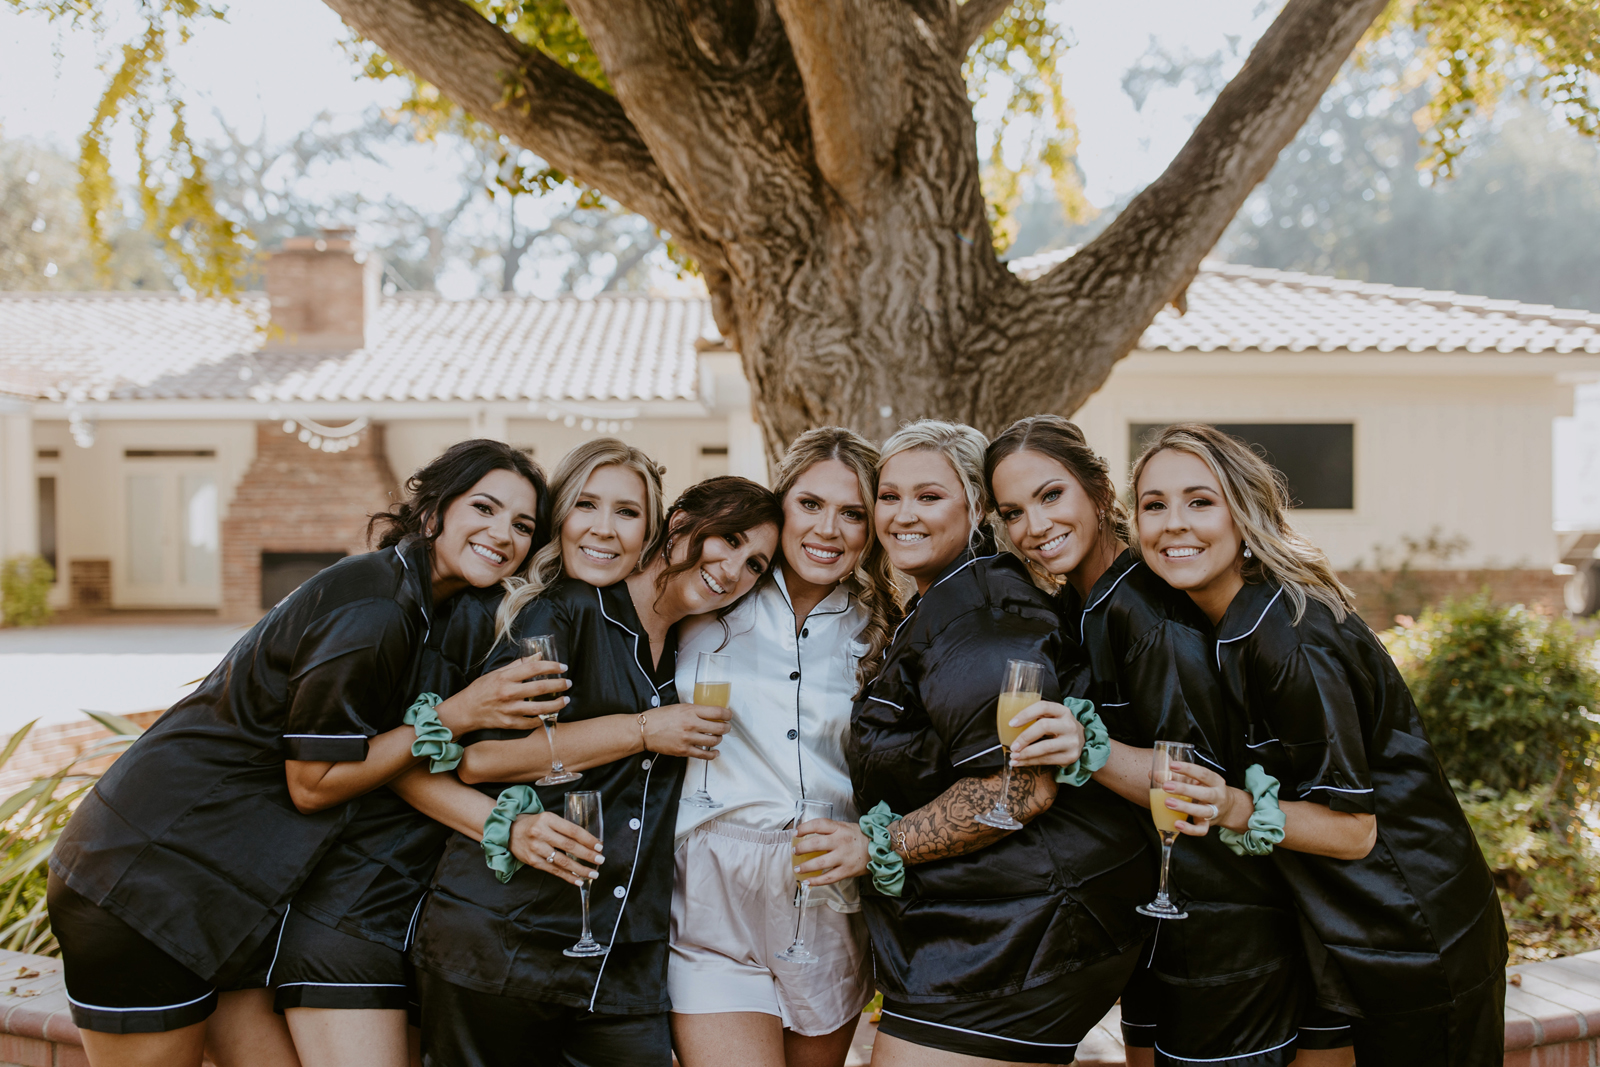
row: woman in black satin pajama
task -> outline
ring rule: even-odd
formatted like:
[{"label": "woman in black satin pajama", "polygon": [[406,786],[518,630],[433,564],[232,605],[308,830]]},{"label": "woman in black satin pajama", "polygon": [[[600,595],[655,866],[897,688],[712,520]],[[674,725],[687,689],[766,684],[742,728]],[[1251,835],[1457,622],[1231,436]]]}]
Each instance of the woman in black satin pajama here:
[{"label": "woman in black satin pajama", "polygon": [[[1302,917],[1319,1006],[1350,1027],[1360,1067],[1488,1067],[1502,1063],[1506,933],[1491,874],[1423,730],[1416,707],[1393,661],[1352,606],[1323,554],[1291,527],[1281,477],[1243,443],[1209,426],[1170,426],[1134,468],[1140,555],[1170,584],[1185,591],[1215,625],[1215,655],[1234,717],[1236,759],[1258,765],[1278,782],[1284,836],[1270,856],[1287,881]],[[1218,826],[1242,833],[1253,809],[1252,795],[1204,773],[1193,798],[1219,806]]]},{"label": "woman in black satin pajama", "polygon": [[[522,567],[540,534],[536,516],[543,479],[524,455],[497,442],[471,441],[455,446],[411,479],[406,500],[375,521],[386,527],[380,550],[341,561],[308,580],[247,633],[194,693],[170,709],[113,766],[79,807],[52,855],[49,900],[53,927],[62,946],[68,994],[92,1064],[198,1065],[204,1048],[224,1067],[296,1061],[264,988],[288,903],[317,867],[361,826],[362,797],[416,763],[409,750],[415,732],[400,720],[413,695],[417,656],[441,605],[465,587],[492,585]],[[398,1054],[404,1062],[404,1015],[398,1016]],[[456,725],[505,725],[505,716]],[[530,694],[551,692],[552,683],[536,683]],[[309,1067],[318,1062],[302,1048],[299,1059]]]},{"label": "woman in black satin pajama", "polygon": [[[1228,714],[1214,662],[1209,622],[1188,597],[1172,588],[1123,548],[1128,528],[1105,463],[1089,448],[1077,426],[1056,416],[1036,416],[1012,424],[987,449],[986,470],[1004,531],[1015,550],[1043,580],[1060,584],[1065,630],[1084,645],[1092,678],[1086,694],[1095,704],[1114,742],[1107,767],[1095,775],[1140,810],[1140,824],[1154,843],[1147,775],[1154,740],[1182,741],[1196,745],[1197,759],[1243,782],[1243,766],[1234,765]],[[1308,1048],[1327,1049],[1338,1034],[1299,1031],[1310,997],[1294,902],[1284,879],[1269,857],[1235,857],[1216,836],[1184,834],[1172,852],[1172,891],[1189,918],[1159,924],[1123,997],[1120,1016],[1130,1064],[1210,1064],[1231,1067],[1283,1067]],[[1014,751],[1020,763],[1046,762],[1050,744],[1032,745],[1060,730],[1062,716],[1051,714],[1023,733]],[[1187,831],[1206,826],[1204,817],[1185,811]]]},{"label": "woman in black satin pajama", "polygon": [[901,819],[891,824],[890,841],[904,863],[904,885],[896,896],[862,878],[862,901],[873,943],[878,986],[885,999],[873,1063],[893,1067],[928,1063],[929,1049],[951,1054],[937,1059],[1071,1064],[1081,1038],[1109,1010],[1134,967],[1148,924],[1133,909],[1154,892],[1152,859],[1132,809],[1096,783],[1061,787],[1044,771],[1021,772],[1014,777],[1010,804],[1025,828],[1012,832],[987,828],[973,818],[998,799],[1002,762],[995,715],[1005,661],[1013,657],[1045,664],[1044,695],[1054,700],[1079,672],[1078,650],[1064,641],[1058,613],[1015,557],[969,546],[984,527],[983,437],[970,428],[923,420],[907,427],[885,442],[876,512],[876,528],[894,566],[915,580],[918,592],[884,656],[882,669],[857,698],[847,753],[860,811],[885,802]]}]

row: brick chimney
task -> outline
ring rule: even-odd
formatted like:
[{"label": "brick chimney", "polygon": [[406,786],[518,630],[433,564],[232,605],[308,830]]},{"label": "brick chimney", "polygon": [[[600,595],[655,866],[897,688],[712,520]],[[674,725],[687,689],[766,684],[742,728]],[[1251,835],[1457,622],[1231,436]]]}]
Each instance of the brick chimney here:
[{"label": "brick chimney", "polygon": [[299,236],[287,238],[280,249],[269,256],[266,266],[266,290],[270,301],[273,332],[267,347],[330,350],[348,350],[364,347],[369,326],[374,321],[379,289],[380,257],[355,247],[352,229],[323,229],[318,237]]}]

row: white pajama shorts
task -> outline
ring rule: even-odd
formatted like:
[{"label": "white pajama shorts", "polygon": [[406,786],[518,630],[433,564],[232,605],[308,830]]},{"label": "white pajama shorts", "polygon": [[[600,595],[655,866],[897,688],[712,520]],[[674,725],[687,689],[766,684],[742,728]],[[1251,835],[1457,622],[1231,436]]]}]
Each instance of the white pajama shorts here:
[{"label": "white pajama shorts", "polygon": [[677,847],[668,978],[673,1013],[691,1014],[754,1012],[781,1017],[783,1027],[805,1037],[830,1034],[856,1018],[874,994],[867,928],[861,914],[837,911],[838,894],[812,892],[806,944],[821,960],[801,965],[774,958],[792,942],[798,913],[792,869],[792,830],[762,831],[714,821],[698,827]]}]

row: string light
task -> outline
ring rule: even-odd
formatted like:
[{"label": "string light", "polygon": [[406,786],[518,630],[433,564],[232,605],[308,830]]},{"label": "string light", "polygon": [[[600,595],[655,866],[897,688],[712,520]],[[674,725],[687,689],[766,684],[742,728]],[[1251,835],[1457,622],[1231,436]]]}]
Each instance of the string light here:
[{"label": "string light", "polygon": [[328,426],[305,418],[284,420],[281,427],[284,433],[296,436],[298,440],[313,450],[329,454],[340,453],[359,444],[362,432],[370,425],[370,420],[364,415],[342,426]]}]

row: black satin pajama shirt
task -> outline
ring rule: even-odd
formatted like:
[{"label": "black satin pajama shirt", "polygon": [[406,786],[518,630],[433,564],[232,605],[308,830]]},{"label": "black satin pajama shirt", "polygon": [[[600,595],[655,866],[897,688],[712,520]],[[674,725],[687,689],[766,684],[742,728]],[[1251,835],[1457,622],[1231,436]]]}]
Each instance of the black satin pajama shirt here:
[{"label": "black satin pajama shirt", "polygon": [[[1188,919],[1160,923],[1141,971],[1123,999],[1124,1033],[1130,1045],[1159,1048],[1166,1059],[1264,1064],[1289,1062],[1308,990],[1295,905],[1287,883],[1270,857],[1236,856],[1213,834],[1177,837],[1170,865],[1171,899],[1188,911]],[[1173,589],[1125,551],[1094,585],[1079,619],[1093,683],[1089,693],[1114,740],[1145,750],[1158,740],[1193,743],[1197,762],[1208,766],[1242,789],[1245,765],[1234,757],[1233,726],[1213,658],[1210,623],[1187,595]],[[1155,847],[1159,838],[1147,810],[1138,811],[1143,830]]]},{"label": "black satin pajama shirt", "polygon": [[[606,859],[591,887],[591,926],[596,940],[611,947],[605,957],[573,959],[561,954],[580,934],[580,892],[572,883],[530,867],[520,868],[505,885],[495,879],[478,842],[460,834],[451,834],[418,923],[412,959],[422,972],[424,1022],[432,1005],[461,1000],[428,992],[434,979],[495,998],[544,1002],[601,1014],[644,1015],[667,1012],[668,918],[673,876],[673,834],[686,759],[645,752],[583,771],[581,781],[536,790],[546,810],[561,814],[569,790],[601,791]],[[649,643],[625,582],[600,589],[570,578],[561,580],[524,608],[514,625],[513,636],[553,633],[572,686],[560,720],[567,722],[623,713],[630,716],[675,703],[675,634],[670,634],[658,666],[651,667]],[[483,669],[494,670],[520,655],[514,643],[499,645]],[[486,1052],[454,1049],[449,1054],[474,1063]],[[556,1049],[566,1037],[558,1028],[550,1033],[550,1049]],[[487,796],[498,796],[504,784],[478,786]],[[485,731],[486,739],[508,735]]]},{"label": "black satin pajama shirt", "polygon": [[202,978],[210,979],[227,961],[258,946],[273,932],[293,895],[350,823],[356,803],[341,804],[312,815],[301,814],[290,799],[284,760],[364,761],[368,742],[410,702],[414,662],[428,628],[431,593],[428,546],[415,543],[344,559],[309,579],[254,626],[192,694],[168,711],[116,761],[79,807],[54,850],[50,869],[75,892],[122,921]]},{"label": "black satin pajama shirt", "polygon": [[1352,613],[1339,622],[1327,607],[1312,599],[1296,624],[1288,594],[1271,582],[1244,586],[1219,625],[1216,652],[1227,694],[1244,720],[1244,757],[1280,781],[1280,800],[1311,801],[1338,811],[1375,814],[1378,841],[1364,860],[1339,860],[1276,848],[1271,856],[1282,871],[1314,936],[1309,945],[1320,1000],[1327,1006],[1368,1020],[1444,1008],[1502,978],[1507,955],[1506,932],[1490,871],[1427,738],[1411,695],[1390,656],[1364,621]]},{"label": "black satin pajama shirt", "polygon": [[[873,943],[878,988],[895,1007],[919,1006],[913,1015],[940,1016],[963,1005],[1014,997],[1128,952],[1142,940],[1149,928],[1133,908],[1154,895],[1153,862],[1131,807],[1094,782],[1078,788],[1061,786],[1053,806],[1020,830],[970,854],[907,866],[902,897],[884,896],[862,879],[862,900]],[[1007,658],[1044,663],[1043,698],[1060,699],[1062,677],[1071,678],[1082,667],[1077,649],[1064,642],[1058,613],[1015,557],[965,555],[914,602],[886,652],[882,668],[854,706],[847,752],[858,807],[864,813],[883,800],[901,816],[930,803],[962,779],[999,774],[1005,758],[997,737],[996,707]],[[1119,990],[1102,988],[1078,992],[1109,1007]]]}]

